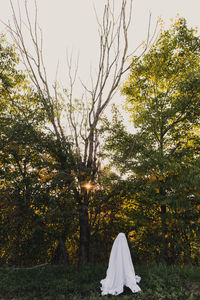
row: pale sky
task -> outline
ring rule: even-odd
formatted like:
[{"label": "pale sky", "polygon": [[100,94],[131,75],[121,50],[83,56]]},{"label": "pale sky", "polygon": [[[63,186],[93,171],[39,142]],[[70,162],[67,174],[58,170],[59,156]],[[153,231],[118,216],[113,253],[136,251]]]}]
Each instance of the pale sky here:
[{"label": "pale sky", "polygon": [[[64,83],[66,71],[65,56],[66,58],[66,49],[73,52],[76,57],[78,51],[80,56],[79,61],[80,66],[79,73],[81,78],[89,78],[90,74],[90,67],[95,68],[95,61],[97,64],[98,52],[98,42],[97,25],[94,12],[93,5],[95,5],[98,14],[101,15],[106,0],[37,0],[40,27],[42,28],[44,38],[45,58],[49,76],[52,81],[55,77],[56,67],[59,59],[59,74]],[[200,28],[200,0],[134,0],[132,22],[129,34],[129,43],[131,51],[146,38],[147,32],[149,15],[150,11],[152,15],[152,29],[154,27],[158,17],[162,17],[166,24],[169,24],[169,19],[173,18],[178,14],[182,17],[186,18],[189,26]],[[13,19],[9,0],[0,0],[0,20],[6,22]],[[27,0],[31,11],[31,16],[34,16],[34,9],[32,8],[33,0]],[[0,22],[0,32],[5,32],[5,26]],[[18,0],[21,6],[23,7],[24,0]],[[116,4],[121,3],[121,0],[114,0]],[[17,3],[17,0],[13,0],[14,7]]]}]

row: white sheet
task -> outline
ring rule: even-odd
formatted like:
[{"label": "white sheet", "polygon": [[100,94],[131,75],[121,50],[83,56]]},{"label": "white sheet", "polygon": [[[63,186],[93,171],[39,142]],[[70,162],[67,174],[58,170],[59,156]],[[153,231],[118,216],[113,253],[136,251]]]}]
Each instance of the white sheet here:
[{"label": "white sheet", "polygon": [[140,287],[136,284],[140,282],[141,278],[135,274],[130,252],[126,238],[125,233],[119,233],[113,244],[110,255],[109,264],[106,275],[105,279],[101,280],[101,292],[102,296],[109,294],[114,295],[118,295],[123,292],[124,286],[129,287],[133,293],[141,291]]}]

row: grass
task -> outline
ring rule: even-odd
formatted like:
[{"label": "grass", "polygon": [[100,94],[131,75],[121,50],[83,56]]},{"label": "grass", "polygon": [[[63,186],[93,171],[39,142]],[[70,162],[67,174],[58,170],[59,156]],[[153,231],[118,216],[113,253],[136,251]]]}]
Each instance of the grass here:
[{"label": "grass", "polygon": [[[100,299],[107,300],[116,299],[116,296],[106,296],[102,297],[100,293],[100,280],[105,277],[106,267],[101,265],[91,265],[84,268],[78,269],[74,267],[67,268],[63,267],[46,265],[33,269],[17,269],[4,267],[0,269],[0,299],[13,300],[33,300],[79,300],[83,299],[91,300]],[[133,295],[128,288],[125,288],[124,293],[118,296],[119,300],[131,299],[142,300],[196,300],[200,299],[200,267],[187,266],[183,267],[173,266],[169,266],[160,264],[151,266],[135,266],[136,273],[142,277],[140,285],[142,292]]]}]

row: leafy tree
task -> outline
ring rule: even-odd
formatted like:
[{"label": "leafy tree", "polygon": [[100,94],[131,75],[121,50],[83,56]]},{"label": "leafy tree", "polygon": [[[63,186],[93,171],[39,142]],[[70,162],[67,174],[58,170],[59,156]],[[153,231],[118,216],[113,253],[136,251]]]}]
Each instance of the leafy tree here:
[{"label": "leafy tree", "polygon": [[0,102],[1,113],[0,118],[0,159],[1,169],[0,178],[1,188],[0,190],[1,202],[0,208],[1,212],[0,224],[1,228],[1,263],[11,263],[19,265],[30,264],[47,261],[60,262],[67,262],[68,258],[65,243],[68,236],[77,229],[74,215],[76,214],[72,208],[72,196],[68,190],[69,184],[72,180],[66,173],[67,166],[64,171],[56,161],[62,156],[57,150],[58,146],[55,137],[46,126],[48,120],[45,114],[38,95],[34,91],[30,84],[26,79],[25,74],[18,69],[19,58],[14,47],[7,44],[3,35],[0,41],[0,63],[1,65],[0,84],[1,91]]},{"label": "leafy tree", "polygon": [[[135,134],[127,133],[120,120],[115,119],[115,124],[112,128],[112,133],[108,140],[108,149],[114,153],[114,161],[123,172],[131,172],[141,188],[137,197],[146,209],[144,213],[151,212],[151,221],[156,220],[160,232],[155,233],[163,245],[157,249],[164,260],[175,259],[175,253],[191,252],[192,237],[199,228],[198,217],[199,193],[199,153],[200,89],[200,40],[195,29],[188,29],[185,18],[178,18],[167,31],[162,28],[157,40],[148,52],[141,58],[134,56],[132,60],[130,74],[122,89],[122,93],[126,96],[126,107],[135,130]],[[195,226],[190,226],[190,222],[194,222]],[[179,243],[181,249],[175,249]]]}]

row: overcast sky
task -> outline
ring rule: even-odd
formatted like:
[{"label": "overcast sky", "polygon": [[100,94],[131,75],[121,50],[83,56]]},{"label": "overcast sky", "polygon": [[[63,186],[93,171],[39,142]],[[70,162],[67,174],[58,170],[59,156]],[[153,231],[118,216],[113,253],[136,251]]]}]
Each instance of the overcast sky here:
[{"label": "overcast sky", "polygon": [[[66,67],[65,62],[66,49],[73,51],[75,56],[79,51],[80,55],[80,76],[86,78],[90,76],[90,68],[91,64],[95,69],[95,63],[98,57],[98,44],[97,25],[95,17],[93,5],[95,6],[98,14],[101,15],[106,0],[37,0],[38,5],[39,23],[42,29],[44,37],[45,54],[45,58],[48,68],[49,76],[53,79],[55,75],[58,59],[60,62],[60,66],[59,70],[62,80],[64,80]],[[132,22],[130,30],[129,40],[130,48],[133,49],[145,39],[147,32],[149,15],[150,11],[152,15],[152,28],[154,28],[157,18],[162,17],[168,26],[169,19],[173,18],[178,14],[182,17],[186,18],[189,26],[200,28],[200,0],[133,0],[134,4]],[[6,22],[12,19],[12,13],[9,0],[0,0],[0,19]],[[32,4],[34,0],[27,0],[33,17],[34,11]],[[0,32],[5,32],[5,26],[0,23]],[[24,0],[18,0],[19,4],[23,7]],[[116,4],[122,3],[121,0],[114,0]],[[17,3],[17,0],[13,0],[14,7]]]}]

